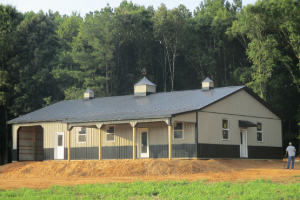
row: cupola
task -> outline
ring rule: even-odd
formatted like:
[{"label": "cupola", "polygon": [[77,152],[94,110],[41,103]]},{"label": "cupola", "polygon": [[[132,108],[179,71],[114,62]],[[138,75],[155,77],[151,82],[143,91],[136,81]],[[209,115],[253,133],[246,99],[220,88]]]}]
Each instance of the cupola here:
[{"label": "cupola", "polygon": [[202,89],[203,91],[208,90],[214,88],[214,82],[210,79],[207,77],[202,83]]},{"label": "cupola", "polygon": [[84,93],[84,100],[87,100],[95,98],[94,97],[94,93],[91,89],[87,89]]},{"label": "cupola", "polygon": [[144,78],[134,85],[134,96],[146,96],[152,93],[156,93],[156,85],[151,82],[145,77]]}]

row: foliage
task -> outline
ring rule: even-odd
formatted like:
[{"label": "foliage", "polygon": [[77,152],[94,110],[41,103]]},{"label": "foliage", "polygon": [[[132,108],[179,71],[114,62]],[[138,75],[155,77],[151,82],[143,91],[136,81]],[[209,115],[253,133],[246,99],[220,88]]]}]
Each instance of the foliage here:
[{"label": "foliage", "polygon": [[0,197],[3,199],[8,199],[12,198],[19,199],[96,199],[127,199],[131,198],[138,199],[217,199],[282,199],[300,199],[300,193],[299,189],[300,183],[281,184],[266,180],[261,179],[244,183],[218,182],[210,184],[203,181],[187,182],[189,181],[175,181],[153,182],[147,182],[137,181],[133,183],[121,183],[99,184],[91,184],[71,186],[53,186],[48,189],[43,189],[39,190],[35,189],[28,189],[24,188],[15,190],[4,190],[0,191]]},{"label": "foliage", "polygon": [[158,8],[140,6],[124,0],[114,9],[108,5],[98,11],[87,13],[84,18],[77,13],[62,16],[57,12],[47,11],[19,13],[14,7],[7,5],[0,6],[0,141],[0,147],[8,146],[8,133],[9,127],[5,124],[8,120],[62,100],[82,98],[84,90],[91,88],[97,97],[106,96],[127,95],[133,93],[133,85],[142,78],[141,70],[145,67],[147,71],[147,78],[157,85],[157,92],[162,92],[200,88],[202,80],[209,76],[214,82],[216,88],[235,85],[246,85],[282,114],[283,126],[283,138],[285,145],[289,140],[297,145],[299,136],[300,106],[299,108],[300,91],[300,2],[284,0],[259,0],[253,5],[242,7],[242,0],[234,0],[232,4],[224,0],[203,0],[192,14],[183,4],[170,10],[163,4]]}]

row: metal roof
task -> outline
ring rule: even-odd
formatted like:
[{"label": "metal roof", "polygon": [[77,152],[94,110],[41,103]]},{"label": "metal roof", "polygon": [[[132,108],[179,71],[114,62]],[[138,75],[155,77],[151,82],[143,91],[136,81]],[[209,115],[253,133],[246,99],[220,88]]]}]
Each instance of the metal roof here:
[{"label": "metal roof", "polygon": [[139,82],[134,85],[134,86],[145,85],[150,85],[155,86],[155,84],[154,84],[145,77],[144,78],[139,81]]},{"label": "metal roof", "polygon": [[209,78],[208,77],[203,81],[201,82],[214,82]]},{"label": "metal roof", "polygon": [[239,120],[239,127],[256,127],[259,126],[255,123],[249,121],[243,120]]},{"label": "metal roof", "polygon": [[88,88],[84,93],[94,93],[92,90]]},{"label": "metal roof", "polygon": [[104,121],[131,119],[152,118],[169,117],[172,115],[195,110],[198,110],[208,106],[242,89],[247,88],[244,86],[236,86],[230,87],[216,88],[205,91],[199,89],[193,90],[157,93],[145,96],[136,96],[132,95],[122,96],[107,97],[84,100],[83,99],[62,101],[46,107],[27,114],[9,121],[8,122],[9,124],[18,123],[24,123],[50,121],[61,121],[66,123],[73,122]]}]

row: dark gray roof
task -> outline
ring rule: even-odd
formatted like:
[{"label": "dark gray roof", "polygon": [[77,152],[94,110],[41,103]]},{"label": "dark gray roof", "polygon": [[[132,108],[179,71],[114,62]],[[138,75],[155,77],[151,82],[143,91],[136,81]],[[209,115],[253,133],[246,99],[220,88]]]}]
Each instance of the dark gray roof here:
[{"label": "dark gray roof", "polygon": [[209,78],[208,77],[203,81],[201,82],[214,82]]},{"label": "dark gray roof", "polygon": [[8,123],[24,123],[33,122],[52,121],[75,122],[102,121],[133,119],[170,117],[172,115],[195,110],[201,109],[242,89],[247,88],[244,86],[236,86],[230,87],[216,88],[205,91],[200,90],[202,89],[182,91],[156,93],[146,96],[136,96],[132,95],[98,98],[87,100],[79,99],[81,100],[74,100],[62,101],[49,106],[30,113],[9,121]]},{"label": "dark gray roof", "polygon": [[134,86],[145,85],[151,85],[155,86],[155,84],[154,84],[145,77],[144,78],[139,81],[139,82],[134,85]]},{"label": "dark gray roof", "polygon": [[92,90],[88,88],[84,93],[94,93]]}]

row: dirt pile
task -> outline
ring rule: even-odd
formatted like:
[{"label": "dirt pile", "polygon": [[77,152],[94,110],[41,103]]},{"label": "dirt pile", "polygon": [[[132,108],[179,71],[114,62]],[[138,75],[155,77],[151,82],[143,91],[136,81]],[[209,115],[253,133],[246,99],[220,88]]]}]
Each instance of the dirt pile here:
[{"label": "dirt pile", "polygon": [[167,175],[181,175],[203,173],[214,172],[212,173],[239,171],[246,169],[263,168],[283,168],[282,161],[276,161],[234,160],[182,160],[150,159],[148,160],[114,160],[92,161],[55,161],[33,162],[19,162],[10,164],[0,167],[0,177],[47,177],[117,177],[140,176]]},{"label": "dirt pile", "polygon": [[219,159],[213,160],[166,160],[168,159],[154,160],[151,159],[147,160],[116,160],[94,161],[55,161],[33,162],[21,162],[8,164],[0,167],[0,189],[13,189],[26,187],[33,188],[47,188],[53,185],[72,185],[93,183],[132,182],[139,180],[144,181],[186,180],[188,181],[205,180],[210,182],[231,181],[247,181],[262,178],[282,183],[294,182],[295,183],[300,182],[300,163],[296,161],[294,170],[285,170],[286,162],[270,160],[223,160]]}]

